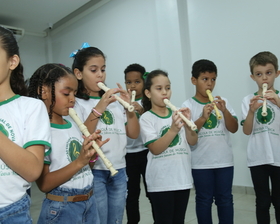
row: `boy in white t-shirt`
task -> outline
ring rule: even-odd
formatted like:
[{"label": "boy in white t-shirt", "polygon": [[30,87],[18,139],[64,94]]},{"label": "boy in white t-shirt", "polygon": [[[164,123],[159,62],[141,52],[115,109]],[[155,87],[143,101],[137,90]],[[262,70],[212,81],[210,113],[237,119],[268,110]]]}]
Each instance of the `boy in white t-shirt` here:
[{"label": "boy in white t-shirt", "polygon": [[[243,131],[246,135],[250,135],[247,150],[247,159],[250,170],[256,196],[256,211],[257,223],[270,223],[270,218],[269,209],[272,202],[275,208],[276,223],[280,223],[280,157],[279,148],[280,142],[279,129],[280,125],[279,106],[280,106],[279,91],[274,88],[274,81],[279,75],[280,71],[278,71],[278,61],[275,55],[269,52],[260,52],[251,58],[249,65],[250,65],[251,77],[256,83],[258,87],[258,91],[245,97],[242,102],[242,119]],[[267,115],[263,117],[262,112],[264,100],[266,98]],[[263,94],[263,84],[267,83],[267,91]],[[271,180],[272,190],[270,194],[269,179]]]},{"label": "boy in white t-shirt", "polygon": [[[137,139],[132,139],[127,136],[127,146],[126,144],[127,153],[125,157],[126,161],[126,172],[128,177],[127,188],[126,208],[127,220],[127,224],[135,223],[139,223],[140,219],[139,200],[141,189],[141,176],[145,188],[146,196],[148,197],[147,187],[146,182],[145,175],[147,163],[147,158],[148,150],[143,142],[140,134]],[[144,110],[142,106],[143,90],[145,79],[148,73],[146,71],[144,67],[139,64],[134,63],[127,66],[125,70],[124,69],[126,89],[131,91],[135,91],[135,101],[131,103],[133,105],[138,118],[143,114]]]},{"label": "boy in white t-shirt", "polygon": [[[199,60],[192,65],[192,76],[191,81],[196,87],[196,95],[183,103],[182,107],[189,107],[192,113],[192,118],[195,122],[199,131],[198,136],[198,142],[196,146],[192,148],[192,172],[196,193],[196,211],[198,222],[200,224],[212,223],[211,208],[214,200],[217,205],[219,224],[233,224],[233,203],[232,192],[233,170],[233,157],[230,137],[230,133],[235,133],[238,128],[238,122],[234,111],[227,100],[218,96],[211,104],[205,90],[213,91],[216,83],[217,73],[217,67],[212,61],[206,60]],[[215,104],[222,115],[222,119],[218,120],[213,105]]]}]

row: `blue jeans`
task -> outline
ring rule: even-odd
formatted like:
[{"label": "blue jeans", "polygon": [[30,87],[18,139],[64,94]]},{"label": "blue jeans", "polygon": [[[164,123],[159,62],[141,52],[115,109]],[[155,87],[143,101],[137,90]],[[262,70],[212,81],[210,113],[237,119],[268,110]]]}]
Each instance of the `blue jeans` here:
[{"label": "blue jeans", "polygon": [[217,207],[218,212],[219,224],[233,224],[233,200],[232,191],[233,171],[233,167],[225,167],[227,168],[205,169],[192,169],[192,171],[196,193],[196,211],[198,222],[200,224],[212,224],[212,216],[211,212],[212,204],[214,200]]},{"label": "blue jeans", "polygon": [[19,223],[24,224],[32,224],[32,221],[29,210],[30,208],[30,198],[26,193],[19,201],[12,203],[12,204],[0,209],[0,223],[3,224]]},{"label": "blue jeans", "polygon": [[110,171],[104,170],[99,170],[93,169],[92,171],[94,175],[94,189],[96,197],[99,215],[101,224],[111,224],[122,223],[123,215],[126,202],[127,188],[127,180],[126,169],[122,168],[117,170],[120,171],[114,176],[112,178]]},{"label": "blue jeans", "polygon": [[49,193],[54,195],[61,196],[65,196],[65,201],[62,202],[50,200],[45,198],[43,202],[41,212],[38,220],[38,224],[42,224],[49,223],[53,224],[57,223],[58,224],[64,223],[87,224],[100,224],[96,204],[96,200],[94,196],[95,192],[88,200],[75,202],[66,202],[68,196],[79,195],[88,193],[92,190],[93,186],[89,186],[83,189],[73,189],[63,188],[59,187],[54,189]]}]

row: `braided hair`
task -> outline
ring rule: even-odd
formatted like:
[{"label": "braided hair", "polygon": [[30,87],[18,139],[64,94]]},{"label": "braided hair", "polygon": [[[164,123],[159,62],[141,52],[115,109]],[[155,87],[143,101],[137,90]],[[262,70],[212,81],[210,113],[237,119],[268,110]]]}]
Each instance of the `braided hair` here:
[{"label": "braided hair", "polygon": [[67,67],[61,64],[51,63],[43,65],[36,70],[32,76],[29,81],[28,92],[28,96],[39,99],[43,100],[42,97],[42,92],[43,86],[48,86],[51,90],[51,96],[52,94],[51,104],[49,110],[49,116],[50,120],[52,118],[52,114],[53,108],[55,104],[55,83],[61,78],[69,74],[70,74],[74,75],[70,68]]}]

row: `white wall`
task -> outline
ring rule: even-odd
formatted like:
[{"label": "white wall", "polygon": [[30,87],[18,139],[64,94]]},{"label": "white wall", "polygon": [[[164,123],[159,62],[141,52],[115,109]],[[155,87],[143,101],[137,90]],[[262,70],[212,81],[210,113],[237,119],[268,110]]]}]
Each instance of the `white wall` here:
[{"label": "white wall", "polygon": [[[233,1],[227,0],[176,0],[112,0],[73,24],[57,32],[53,30],[50,39],[52,55],[46,56],[48,41],[44,44],[39,41],[36,47],[20,42],[22,59],[33,63],[25,70],[36,68],[47,60],[49,62],[59,62],[71,67],[72,59],[68,57],[72,51],[79,48],[83,42],[87,42],[92,46],[100,48],[107,56],[107,85],[112,88],[116,86],[116,82],[124,83],[123,71],[128,64],[139,63],[145,66],[148,71],[159,68],[169,71],[173,92],[171,101],[178,106],[186,99],[194,95],[194,88],[190,82],[190,73],[192,63],[199,59],[205,58],[214,61],[218,68],[218,77],[214,95],[219,95],[228,98],[240,120],[241,101],[244,96],[257,90],[256,86],[250,78],[248,62],[253,55],[261,51],[268,50],[280,57],[280,50],[277,44],[279,35],[278,26],[278,11],[280,4],[277,0],[268,0],[264,3],[260,0],[237,0]],[[242,132],[242,127],[239,127],[239,131],[232,136],[235,161],[235,170],[234,185],[247,186],[252,186],[249,171],[246,165],[246,153],[247,137]],[[39,59],[37,46],[44,50]]]},{"label": "white wall", "polygon": [[[265,1],[257,0],[237,0],[233,1],[227,0],[213,0],[209,1],[205,0],[188,0],[189,30],[192,62],[202,58],[210,59],[215,62],[218,68],[218,78],[214,93],[228,98],[238,116],[241,121],[241,102],[244,96],[257,91],[257,85],[250,79],[249,61],[251,57],[261,51],[272,51],[276,56],[280,57],[279,38],[279,12],[280,2],[276,0],[269,0]],[[242,132],[241,125],[238,132],[232,136],[235,162],[235,174],[234,185],[252,186],[250,175],[246,163],[246,147],[248,138]],[[279,87],[279,80],[276,79],[275,88]]]},{"label": "white wall", "polygon": [[35,36],[25,35],[20,40],[18,44],[19,46],[21,62],[22,62],[24,69],[24,75],[26,79],[32,75],[37,68],[46,63],[47,63],[45,40],[44,38]]},{"label": "white wall", "polygon": [[[162,0],[119,0],[117,1],[111,1],[89,15],[80,20],[71,26],[69,26],[60,32],[53,32],[52,38],[53,48],[53,60],[71,66],[73,60],[67,57],[72,51],[79,48],[83,42],[87,42],[92,46],[98,47],[107,55],[107,76],[106,83],[111,88],[116,87],[116,82],[124,84],[124,70],[130,63],[139,63],[146,67],[147,71],[159,68],[169,71],[172,83],[176,83],[177,87],[173,91],[173,98],[177,105],[181,104],[185,95],[185,87],[183,69],[183,65],[180,41],[180,33],[176,1]],[[182,99],[175,97],[182,94]]]}]

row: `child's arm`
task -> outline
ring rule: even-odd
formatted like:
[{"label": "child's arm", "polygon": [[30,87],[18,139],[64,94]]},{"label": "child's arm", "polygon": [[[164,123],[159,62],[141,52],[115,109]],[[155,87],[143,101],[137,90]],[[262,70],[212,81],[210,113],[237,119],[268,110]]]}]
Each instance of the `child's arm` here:
[{"label": "child's arm", "polygon": [[238,124],[237,119],[233,117],[231,113],[227,110],[226,106],[226,102],[223,100],[222,100],[220,96],[216,96],[217,99],[212,102],[215,103],[219,110],[222,111],[224,117],[225,123],[225,125],[228,131],[232,132],[230,133],[235,133],[238,129]]},{"label": "child's arm", "polygon": [[252,133],[253,124],[254,120],[254,114],[257,109],[263,104],[261,103],[259,103],[258,100],[262,100],[263,99],[259,96],[254,96],[250,101],[248,113],[245,120],[243,124],[243,130],[244,134],[249,135]]},{"label": "child's arm", "polygon": [[[184,123],[184,124],[186,135],[187,142],[191,145],[195,145],[197,143],[198,137],[197,132],[192,130],[191,129],[188,125]],[[189,108],[182,108],[178,111],[182,112],[182,113],[187,119],[191,120],[191,112]]]},{"label": "child's arm", "polygon": [[[95,133],[84,139],[83,145],[78,158],[66,166],[58,170],[51,172],[49,172],[49,165],[45,164],[43,170],[43,171],[40,177],[36,182],[39,188],[42,192],[48,192],[64,183],[68,181],[80,170],[89,163],[89,160],[94,156],[95,152],[95,151],[92,147],[92,143],[91,141],[96,139],[100,137]],[[108,139],[103,142],[96,143],[98,143],[100,147],[108,141]]]},{"label": "child's arm", "polygon": [[120,91],[117,90],[119,89],[114,88],[116,89],[111,89],[104,93],[97,105],[94,107],[95,111],[91,111],[91,112],[88,117],[84,123],[85,125],[88,129],[90,133],[93,133],[96,129],[97,124],[101,116],[100,114],[102,114],[106,109],[109,104],[116,101],[115,97],[113,96],[112,95]]},{"label": "child's arm", "polygon": [[33,182],[40,176],[43,166],[45,146],[43,145],[33,145],[28,147],[24,149],[13,142],[9,139],[0,131],[0,158],[14,171],[22,177],[29,182]]},{"label": "child's arm", "polygon": [[127,136],[133,139],[139,138],[138,137],[140,132],[140,128],[138,119],[135,112],[130,112],[126,111],[127,121],[126,128],[126,132]]},{"label": "child's arm", "polygon": [[177,113],[173,113],[172,118],[172,124],[170,128],[163,136],[152,143],[151,143],[148,145],[147,146],[149,150],[150,150],[152,154],[157,155],[161,153],[167,149],[180,130],[184,124],[182,121],[182,120],[178,114]]},{"label": "child's arm", "polygon": [[[138,138],[140,132],[140,128],[138,119],[135,112],[129,112],[127,109],[126,111],[127,121],[126,128],[126,132],[127,136],[133,139],[134,139]],[[117,85],[118,85],[121,99],[122,99],[130,104],[131,102],[131,96],[127,91],[126,92],[118,82]],[[128,90],[129,92],[131,91],[129,90]]]}]

